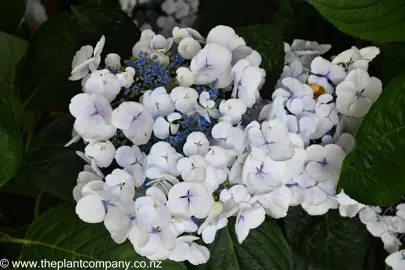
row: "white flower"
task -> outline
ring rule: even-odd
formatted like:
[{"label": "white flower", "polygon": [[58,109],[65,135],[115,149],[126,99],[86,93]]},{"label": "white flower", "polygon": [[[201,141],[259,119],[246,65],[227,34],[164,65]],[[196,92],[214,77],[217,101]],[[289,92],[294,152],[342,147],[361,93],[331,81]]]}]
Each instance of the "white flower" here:
[{"label": "white flower", "polygon": [[198,229],[198,227],[194,221],[190,218],[185,218],[181,216],[173,216],[170,221],[169,225],[172,229],[174,231],[177,233],[177,236],[181,235],[185,232],[196,232]]},{"label": "white flower", "polygon": [[211,142],[214,145],[218,145],[223,147],[228,150],[228,153],[232,156],[239,156],[244,151],[245,147],[245,133],[241,128],[237,127],[233,127],[231,123],[225,122],[218,122],[212,129],[212,135],[215,140]]},{"label": "white flower", "polygon": [[116,75],[120,82],[121,86],[121,87],[128,88],[131,86],[134,81],[135,71],[135,69],[131,67],[126,67],[125,72],[119,73]]},{"label": "white flower", "polygon": [[79,218],[85,222],[90,223],[99,223],[107,219],[112,218],[108,214],[110,208],[115,207],[116,202],[112,196],[107,193],[103,191],[104,182],[96,180],[89,182],[83,186],[82,191],[82,197],[77,203],[75,211]]},{"label": "white flower", "polygon": [[196,78],[196,84],[207,84],[211,83],[216,80],[218,80],[216,87],[220,88],[224,88],[230,85],[232,81],[230,70],[231,70],[231,64],[232,56],[231,52],[227,48],[220,45],[211,43],[206,45],[192,60],[190,66],[191,71],[195,74]]},{"label": "white flower", "polygon": [[179,262],[184,261],[188,261],[194,265],[205,264],[208,260],[210,256],[209,250],[204,246],[199,245],[193,242],[194,241],[200,238],[193,236],[181,236],[176,239],[176,246],[168,259]]},{"label": "white flower", "polygon": [[193,38],[191,37],[187,37],[183,39],[182,39],[179,44],[178,47],[178,51],[180,55],[186,59],[191,59],[196,56],[199,51],[201,50],[201,46],[199,42]]},{"label": "white flower", "polygon": [[153,118],[142,104],[135,102],[123,102],[120,106],[113,111],[112,116],[112,121],[114,126],[122,130],[125,136],[131,140],[135,145],[141,145],[147,143],[151,135],[153,127]]},{"label": "white flower", "polygon": [[[79,80],[83,78],[91,71],[96,71],[101,61],[101,53],[103,49],[105,42],[105,38],[103,35],[96,45],[93,52],[93,47],[88,45],[87,46],[83,46],[80,50],[76,52],[76,54],[73,59],[72,64],[72,71],[69,80],[74,81]],[[93,54],[93,57],[90,56]]]},{"label": "white flower", "polygon": [[82,93],[73,97],[69,106],[70,113],[76,118],[74,125],[75,130],[85,141],[93,142],[111,138],[116,133],[116,128],[111,124],[112,112],[110,104],[103,96],[96,94],[90,94]]},{"label": "white flower", "polygon": [[342,113],[346,115],[355,117],[360,118],[366,115],[370,109],[372,105],[378,98],[382,91],[382,83],[378,78],[374,77],[370,78],[369,74],[365,71],[361,69],[357,69],[349,73],[344,82],[340,83],[337,87],[336,92],[337,97],[336,104],[338,110]]},{"label": "white flower", "polygon": [[208,163],[206,167],[206,177],[204,183],[204,184],[208,189],[212,193],[216,191],[220,185],[224,183],[226,181],[229,174],[229,169],[226,167],[215,167]]},{"label": "white flower", "polygon": [[397,238],[396,234],[390,232],[386,232],[381,235],[381,239],[384,244],[384,249],[389,253],[393,253],[398,251],[400,246],[402,245],[401,241]]},{"label": "white flower", "polygon": [[136,215],[140,223],[144,228],[155,227],[167,227],[171,218],[171,214],[169,209],[166,205],[166,195],[159,189],[155,187],[150,187],[146,192],[146,196],[139,197],[135,201],[135,207]]},{"label": "white flower", "polygon": [[92,181],[101,180],[102,180],[102,178],[96,174],[93,173],[88,171],[83,171],[78,174],[77,183],[72,192],[74,200],[77,202],[78,201],[83,197],[82,192],[82,188],[88,183]]},{"label": "white flower", "polygon": [[176,43],[180,43],[181,40],[187,37],[192,37],[196,40],[201,41],[205,40],[204,39],[197,31],[191,28],[184,28],[174,27],[172,31],[172,33],[174,40]]},{"label": "white flower", "polygon": [[[207,244],[211,244],[215,240],[216,232],[221,229],[225,227],[228,223],[228,221],[227,217],[222,217],[223,215],[224,208],[221,202],[215,202],[214,206],[211,211],[209,215],[205,220],[203,224],[200,225],[197,232],[200,235],[202,235],[202,240]],[[233,214],[232,212],[229,216]]]},{"label": "white flower", "polygon": [[327,44],[321,44],[321,45],[314,41],[307,41],[299,39],[295,39],[291,45],[285,43],[285,59],[288,64],[295,60],[299,60],[305,67],[309,66],[314,57],[321,55],[325,53],[331,49],[331,45]]},{"label": "white flower", "polygon": [[175,108],[173,103],[169,95],[164,87],[159,87],[153,90],[149,90],[145,92],[142,99],[142,103],[152,116],[155,119],[161,116],[165,117],[174,112]]},{"label": "white flower", "polygon": [[242,118],[242,115],[246,113],[247,109],[247,107],[243,102],[242,100],[238,99],[227,99],[229,100],[224,100],[220,103],[219,108],[221,115],[230,117],[231,123],[236,124],[240,122]]},{"label": "white flower", "polygon": [[147,164],[147,158],[145,153],[141,152],[139,148],[135,145],[131,147],[129,146],[123,146],[119,147],[116,151],[115,158],[118,165],[124,168],[124,170],[128,172],[132,177],[132,179],[136,187],[141,186],[144,182],[146,178]]},{"label": "white flower", "polygon": [[306,173],[315,180],[319,182],[326,181],[332,179],[338,179],[342,165],[344,159],[346,155],[339,145],[329,144],[324,147],[320,145],[312,145],[306,148],[307,159],[307,163],[305,167]]},{"label": "white flower", "polygon": [[262,61],[262,57],[261,57],[260,53],[255,50],[253,50],[251,54],[246,57],[245,59],[248,60],[250,64],[254,66],[259,67]]},{"label": "white flower", "polygon": [[207,122],[211,123],[211,121],[210,117],[215,118],[213,119],[218,119],[220,116],[219,110],[214,107],[216,106],[215,101],[214,101],[210,99],[210,94],[206,91],[204,91],[200,94],[199,101],[201,105],[196,104],[195,109],[197,113],[204,117],[207,121]]},{"label": "white flower", "polygon": [[161,7],[162,11],[169,15],[174,13],[175,12],[177,7],[176,5],[176,1],[174,0],[167,0],[162,2]]},{"label": "white flower", "polygon": [[162,117],[158,117],[155,122],[153,128],[153,132],[156,137],[160,139],[164,139],[168,138],[170,134],[174,136],[177,132],[180,126],[181,125],[173,122],[176,121],[182,118],[181,114],[177,113],[171,113],[167,118],[168,122]]},{"label": "white flower", "polygon": [[106,69],[101,70],[97,70],[90,74],[90,76],[86,78],[82,81],[83,89],[84,92],[89,94],[94,93],[99,94],[103,96],[111,103],[117,96],[121,89],[121,83],[119,79],[112,73]]},{"label": "white flower", "polygon": [[293,62],[288,65],[284,66],[282,75],[281,76],[281,80],[288,77],[291,77],[296,79],[303,83],[305,83],[307,79],[307,75],[304,73],[302,64],[300,61],[296,60],[293,61]]},{"label": "white flower", "polygon": [[228,26],[220,25],[215,27],[208,33],[207,38],[207,43],[213,43],[221,45],[228,48],[231,51],[243,46],[247,46],[244,40],[236,34],[234,29]]},{"label": "white flower", "polygon": [[111,53],[107,55],[104,61],[106,67],[107,67],[111,68],[115,70],[120,69],[121,65],[121,58],[118,54],[112,53]]},{"label": "white flower", "polygon": [[164,260],[168,258],[174,249],[176,245],[176,236],[173,232],[168,226],[164,227],[155,226],[151,226],[147,228],[149,241],[143,246],[139,248],[135,247],[135,251],[142,256],[146,257],[150,260]]},{"label": "white flower", "polygon": [[184,181],[193,182],[202,182],[205,180],[206,176],[206,162],[202,156],[198,155],[194,155],[186,158],[182,158],[178,161],[177,166],[178,171],[181,173],[182,178]]},{"label": "white flower", "polygon": [[283,78],[282,83],[286,89],[282,88],[279,88],[274,91],[272,95],[272,99],[274,100],[278,97],[282,97],[288,110],[293,114],[299,114],[305,111],[313,111],[315,108],[315,102],[313,98],[313,93],[312,88],[308,85],[302,83],[296,79],[292,78]]},{"label": "white flower", "polygon": [[193,132],[189,134],[183,147],[183,151],[185,155],[189,157],[193,155],[201,155],[203,156],[208,152],[209,148],[209,142],[204,133],[200,132]]},{"label": "white flower", "polygon": [[232,74],[234,81],[234,88],[232,93],[232,97],[238,96],[244,103],[250,109],[256,102],[260,95],[259,92],[259,86],[262,80],[262,74],[261,69],[257,67],[250,64],[248,60],[242,59],[235,64],[232,69]]},{"label": "white flower", "polygon": [[195,76],[191,71],[191,70],[186,67],[181,67],[176,70],[176,74],[177,74],[176,78],[180,85],[180,86],[187,87],[188,87],[194,84],[195,82]]},{"label": "white flower", "polygon": [[233,164],[229,175],[229,182],[232,184],[243,184],[242,176],[243,166],[248,155],[248,153],[243,153],[245,154],[240,155]]},{"label": "white flower", "polygon": [[354,46],[352,48],[341,53],[333,59],[332,63],[342,66],[347,72],[357,69],[362,69],[366,71],[368,70],[368,66],[370,61],[374,59],[380,52],[379,48],[372,46],[364,48],[360,50]]},{"label": "white flower", "polygon": [[339,120],[338,113],[335,107],[334,103],[332,103],[333,99],[333,95],[325,93],[319,96],[316,104],[315,112],[317,121],[316,131],[310,135],[310,139],[318,139],[325,135],[329,131],[333,128],[333,126],[338,124]]},{"label": "white flower", "polygon": [[190,13],[190,6],[183,0],[177,0],[176,5],[176,11],[174,15],[178,19],[182,18],[186,16]]},{"label": "white flower", "polygon": [[287,115],[287,122],[288,130],[294,134],[298,134],[303,141],[306,147],[307,146],[309,145],[309,139],[312,133],[316,132],[317,123],[317,119],[315,115],[311,113],[306,113],[295,116],[296,115]]},{"label": "white flower", "polygon": [[132,16],[132,12],[135,7],[137,3],[137,1],[135,0],[119,0],[120,5],[122,10],[128,14],[128,16]]},{"label": "white flower", "polygon": [[356,216],[359,211],[363,209],[366,206],[352,199],[347,195],[345,194],[343,190],[336,196],[337,201],[339,204],[339,212],[342,217],[349,217],[351,218]]},{"label": "white flower", "polygon": [[186,114],[193,110],[197,102],[198,97],[198,93],[195,89],[191,88],[181,87],[176,87],[171,91],[170,96],[175,105],[175,108],[179,111]]},{"label": "white flower", "polygon": [[390,255],[385,259],[385,263],[389,266],[392,267],[393,270],[400,270],[405,269],[405,250],[403,250],[393,253]]},{"label": "white flower", "polygon": [[148,235],[146,231],[141,227],[138,221],[135,216],[135,211],[134,202],[130,200],[117,207],[112,207],[108,208],[108,214],[109,218],[104,220],[104,224],[107,229],[110,233],[112,238],[117,244],[121,244],[128,238],[135,247],[142,246],[146,244],[148,240]]},{"label": "white flower", "polygon": [[324,186],[322,185],[333,187],[333,190],[327,190],[330,192],[335,193],[335,187],[333,183],[327,183],[323,182],[318,184],[318,186],[314,186],[310,188],[306,189],[306,193],[304,202],[301,205],[304,210],[310,215],[316,216],[319,215],[323,215],[327,213],[331,209],[338,209],[338,204],[335,198],[324,190]]},{"label": "white flower", "polygon": [[252,123],[257,123],[256,125],[252,124],[252,125],[248,130],[248,136],[251,146],[259,149],[265,152],[272,160],[279,161],[287,160],[291,158],[294,154],[294,145],[290,142],[288,134],[288,129],[286,124],[281,122],[278,120],[270,120],[262,123],[261,130],[257,121]]},{"label": "white flower", "polygon": [[156,167],[150,167],[147,172],[147,176],[151,181],[146,184],[146,186],[150,186],[158,188],[166,195],[168,194],[170,189],[175,185],[179,183],[179,180],[174,176],[168,173],[171,173],[169,172],[167,173],[161,169]]},{"label": "white flower", "polygon": [[252,149],[253,150],[246,159],[245,163],[243,168],[242,177],[244,184],[252,190],[256,194],[265,194],[282,185],[282,176],[287,168],[286,167],[286,163],[278,161],[274,161],[263,152],[264,151]]},{"label": "white flower", "polygon": [[109,140],[105,141],[93,143],[88,144],[85,148],[85,154],[89,157],[93,159],[98,167],[103,168],[110,166],[115,156],[116,151],[114,146]]},{"label": "white flower", "polygon": [[176,24],[176,19],[172,16],[160,16],[156,19],[156,23],[159,28],[161,28],[161,33],[165,35],[170,35],[171,32],[173,28]]},{"label": "white flower", "polygon": [[156,35],[155,37],[154,35],[151,41],[151,49],[154,51],[164,53],[168,51],[171,47],[173,43],[173,39],[171,38],[166,39],[164,36],[160,35]]},{"label": "white flower", "polygon": [[346,72],[341,66],[333,64],[329,61],[319,56],[312,61],[311,66],[311,71],[313,75],[309,75],[308,82],[310,84],[314,84],[322,86],[328,94],[333,94],[334,90],[334,86],[338,85],[340,83],[344,80],[346,76]]},{"label": "white flower", "polygon": [[241,208],[238,213],[236,220],[235,226],[235,230],[239,244],[242,244],[248,235],[250,230],[256,228],[261,225],[264,221],[266,212],[260,204],[256,203],[252,205],[247,205]]},{"label": "white flower", "polygon": [[125,171],[120,169],[114,169],[112,173],[106,176],[104,188],[108,193],[113,195],[116,198],[121,201],[133,200],[135,194],[135,190],[131,175]]},{"label": "white flower", "polygon": [[210,146],[208,152],[205,156],[205,160],[211,165],[216,168],[225,168],[227,165],[229,161],[229,155],[228,151],[224,148],[220,146]]},{"label": "white flower", "polygon": [[170,255],[169,259],[177,262],[188,261],[192,264],[195,265],[203,264],[207,262],[210,256],[209,250],[205,247],[192,242],[200,238],[193,236],[181,236],[176,239],[176,247]]},{"label": "white flower", "polygon": [[155,143],[152,147],[149,153],[148,158],[148,175],[151,168],[159,168],[161,172],[162,172],[176,176],[180,175],[176,167],[178,160],[183,157],[182,155],[176,152],[176,151],[169,143],[160,141],[162,142]]},{"label": "white flower", "polygon": [[195,216],[197,218],[202,219],[207,217],[214,205],[214,200],[212,196],[204,184],[195,182],[181,182],[170,189],[168,196],[168,200],[167,205],[170,209],[172,213],[180,215],[187,217]]},{"label": "white flower", "polygon": [[283,185],[269,193],[261,195],[258,198],[259,203],[263,206],[267,214],[272,217],[278,219],[287,216],[287,214],[292,197],[292,193],[290,189],[284,185]]}]

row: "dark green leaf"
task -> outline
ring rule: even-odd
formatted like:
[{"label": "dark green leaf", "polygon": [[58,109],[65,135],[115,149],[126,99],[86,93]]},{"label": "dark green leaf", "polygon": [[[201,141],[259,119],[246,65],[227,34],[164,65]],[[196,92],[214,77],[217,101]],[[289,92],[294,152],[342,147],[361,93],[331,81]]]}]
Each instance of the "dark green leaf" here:
[{"label": "dark green leaf", "polygon": [[241,245],[238,243],[234,228],[234,219],[229,220],[228,226],[218,231],[214,243],[207,245],[210,251],[211,256],[209,261],[205,264],[194,268],[200,270],[240,270],[248,269],[265,270],[273,269],[282,270],[293,269],[292,262],[292,256],[291,251],[277,223],[272,219],[267,217],[264,223],[257,228],[250,231],[249,235]]},{"label": "dark green leaf", "polygon": [[26,7],[26,0],[0,0],[0,30],[11,34],[15,34],[24,16],[25,11]]},{"label": "dark green leaf", "polygon": [[356,147],[344,160],[339,182],[338,187],[344,190],[349,196],[358,201],[370,205],[389,206],[400,200],[405,195],[405,160],[404,156],[405,148],[405,74],[396,78],[385,88],[379,98],[365,117],[356,135]]},{"label": "dark green leaf", "polygon": [[405,6],[403,1],[399,0],[342,0],[338,1],[334,0],[308,0],[324,17],[342,31],[351,35],[362,39],[380,42],[397,41],[405,41]]},{"label": "dark green leaf", "polygon": [[380,55],[370,63],[369,73],[372,74],[382,80],[383,84],[386,85],[393,79],[398,76],[405,73],[405,65],[402,64],[405,62],[405,42],[392,42],[388,43],[378,43],[374,45],[379,47],[381,51]]},{"label": "dark green leaf", "polygon": [[[261,67],[265,69],[266,73],[266,82],[262,89],[270,90],[273,89],[282,72],[284,65],[284,45],[282,37],[282,30],[280,30],[281,25],[258,25],[248,26],[236,29],[237,34],[244,38],[247,44],[252,48],[260,53],[263,59],[261,65]],[[271,98],[272,90],[267,92],[262,92],[261,95],[266,98]]]},{"label": "dark green leaf", "polygon": [[63,146],[71,139],[71,133],[73,125],[73,118],[69,116],[56,120],[46,127],[35,139],[29,152],[23,160],[20,171],[16,178],[27,177],[29,178],[24,180],[32,183],[39,188],[53,196],[66,200],[72,200],[72,190],[76,183],[78,173],[83,170],[85,162],[75,154],[76,146],[66,147]]},{"label": "dark green leaf", "polygon": [[[61,261],[65,260],[70,261],[114,261],[131,262],[131,269],[135,261],[146,261],[148,267],[150,265],[147,259],[136,254],[133,247],[128,241],[119,245],[114,242],[103,224],[90,224],[82,222],[77,216],[74,210],[75,206],[71,204],[63,204],[53,208],[42,215],[37,221],[32,224],[27,233],[24,242],[29,243],[24,248],[20,258],[24,261],[35,261],[39,262],[45,258],[48,260]],[[171,261],[165,261],[161,263],[161,269],[185,270],[186,268],[184,264]],[[99,266],[93,269],[106,269]],[[79,267],[74,267],[70,269],[79,269]],[[153,269],[156,267],[149,267]]]},{"label": "dark green leaf", "polygon": [[28,43],[25,41],[5,33],[0,31],[0,87],[0,93],[3,94],[5,93],[8,94],[8,92],[13,86],[14,82],[17,72],[17,68],[24,59],[28,48]]},{"label": "dark green leaf", "polygon": [[284,220],[286,237],[293,250],[312,267],[307,269],[348,270],[354,270],[363,269],[364,263],[372,238],[362,223],[356,218],[342,218],[337,211],[331,211],[327,214],[322,216],[310,216],[300,207],[290,208],[287,216]]},{"label": "dark green leaf", "polygon": [[275,1],[267,0],[260,0],[252,1],[248,3],[244,0],[207,0],[202,9],[200,9],[200,13],[198,18],[194,25],[194,26],[201,34],[206,35],[214,27],[218,25],[226,25],[235,28],[255,24],[267,24],[271,22],[274,13],[277,7]]},{"label": "dark green leaf", "polygon": [[0,123],[0,186],[4,185],[7,182],[16,174],[20,164],[22,155],[22,144],[18,125],[17,125],[13,110],[13,109],[7,96],[0,96],[0,116],[1,114]]},{"label": "dark green leaf", "polygon": [[29,62],[21,92],[21,97],[31,108],[43,110],[52,109],[65,109],[73,96],[81,91],[80,82],[72,82],[68,80],[71,69],[72,58],[81,46],[90,45],[94,47],[103,34],[106,38],[106,45],[103,51],[103,55],[113,52],[123,57],[131,55],[133,45],[137,42],[140,36],[139,30],[123,11],[115,9],[108,9],[104,7],[96,8],[89,5],[75,7],[73,12],[64,12],[53,16],[39,28],[32,42],[28,58]]},{"label": "dark green leaf", "polygon": [[23,83],[20,93],[22,100],[26,103],[29,108],[38,109],[56,109],[66,107],[72,97],[81,90],[80,82],[72,82],[68,80],[69,75],[71,71],[71,63],[77,48],[78,38],[76,32],[78,27],[71,13],[65,12],[53,16],[38,29],[32,41],[27,60],[27,65]]}]

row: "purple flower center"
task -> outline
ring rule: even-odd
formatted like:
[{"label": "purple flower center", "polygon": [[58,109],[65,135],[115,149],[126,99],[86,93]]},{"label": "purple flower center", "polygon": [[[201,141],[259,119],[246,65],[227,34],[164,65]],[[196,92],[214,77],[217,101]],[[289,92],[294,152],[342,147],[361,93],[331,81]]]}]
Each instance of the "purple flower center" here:
[{"label": "purple flower center", "polygon": [[135,220],[135,216],[130,215],[129,218],[131,221]]},{"label": "purple flower center", "polygon": [[244,221],[244,217],[245,216],[241,215],[240,215],[238,223],[239,221],[239,223]]},{"label": "purple flower center", "polygon": [[324,158],[322,162],[321,161],[321,166],[324,167],[328,165],[328,163],[325,158]]},{"label": "purple flower center", "polygon": [[190,201],[191,197],[195,196],[191,194],[190,191],[191,190],[188,190],[185,196],[181,196],[180,198],[185,199],[187,199],[188,203],[192,202],[191,201],[191,199]]},{"label": "purple flower center", "polygon": [[156,227],[152,227],[152,233],[155,234],[162,232],[161,231],[159,225],[158,227],[154,228]]},{"label": "purple flower center", "polygon": [[261,175],[265,172],[263,172],[263,168],[257,168],[256,166],[256,175]]}]

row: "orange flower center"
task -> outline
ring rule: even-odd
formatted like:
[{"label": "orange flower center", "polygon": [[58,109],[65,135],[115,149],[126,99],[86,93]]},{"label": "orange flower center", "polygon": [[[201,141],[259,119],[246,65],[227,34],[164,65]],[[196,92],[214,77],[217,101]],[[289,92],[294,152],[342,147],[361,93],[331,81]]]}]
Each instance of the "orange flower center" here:
[{"label": "orange flower center", "polygon": [[325,89],[322,86],[318,85],[310,85],[311,89],[312,88],[314,96],[314,99],[317,100],[319,96],[320,96],[325,93]]}]

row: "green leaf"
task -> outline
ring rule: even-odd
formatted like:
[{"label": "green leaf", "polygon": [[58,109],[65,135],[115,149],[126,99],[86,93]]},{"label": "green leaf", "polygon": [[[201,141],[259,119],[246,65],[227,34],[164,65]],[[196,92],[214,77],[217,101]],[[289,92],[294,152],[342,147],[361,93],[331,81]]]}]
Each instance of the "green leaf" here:
[{"label": "green leaf", "polygon": [[3,31],[12,34],[16,33],[21,22],[24,16],[26,7],[26,0],[0,0],[0,31]]},{"label": "green leaf", "polygon": [[0,123],[0,186],[4,185],[7,182],[16,174],[20,164],[22,153],[22,144],[18,124],[17,126],[13,108],[11,105],[9,97],[14,84],[15,77],[17,73],[17,67],[24,58],[27,48],[27,43],[24,41],[0,31],[0,116],[1,114]]},{"label": "green leaf", "polygon": [[262,96],[269,99],[273,91],[274,86],[279,78],[284,66],[284,45],[282,37],[282,24],[275,25],[256,25],[248,26],[236,29],[237,34],[244,38],[248,46],[259,52],[263,59],[261,65],[261,67],[265,69],[266,73],[266,82],[262,89],[271,91],[261,93]]},{"label": "green leaf", "polygon": [[214,242],[210,245],[206,245],[210,252],[210,259],[206,264],[195,267],[195,269],[202,270],[239,270],[250,269],[263,270],[268,269],[287,270],[292,269],[292,256],[291,251],[278,225],[274,219],[267,217],[265,221],[258,228],[250,230],[249,235],[242,244],[238,244],[234,227],[234,219],[229,220],[228,226],[218,231]]},{"label": "green leaf", "polygon": [[22,155],[22,144],[18,125],[17,125],[13,110],[13,109],[7,96],[0,96],[0,116],[1,114],[0,123],[0,186],[4,185],[7,182],[16,174],[20,164]]},{"label": "green leaf", "polygon": [[18,67],[23,61],[27,52],[28,48],[28,43],[25,41],[0,31],[0,88],[0,94],[8,93],[8,92],[13,86],[14,82],[17,72]]},{"label": "green leaf", "polygon": [[77,146],[73,145],[69,147],[63,147],[71,138],[71,134],[73,125],[73,119],[70,115],[56,120],[50,124],[37,136],[33,142],[30,150],[23,160],[19,173],[16,177],[17,179],[26,178],[25,180],[53,196],[66,200],[72,200],[72,191],[76,183],[78,173],[83,170],[85,163],[82,159],[77,156],[75,152]]},{"label": "green leaf", "polygon": [[399,0],[342,0],[338,1],[334,0],[308,0],[326,19],[332,23],[343,32],[362,39],[379,42],[400,41],[405,41],[405,6],[403,1]]},{"label": "green leaf", "polygon": [[257,0],[249,2],[249,4],[244,0],[204,0],[204,7],[200,10],[198,18],[194,24],[193,28],[197,29],[201,34],[206,35],[214,27],[218,25],[225,25],[236,28],[254,24],[266,24],[270,23],[277,8],[275,1],[269,0]]},{"label": "green leaf", "polygon": [[287,240],[290,244],[294,252],[298,253],[299,256],[310,264],[312,268],[307,269],[343,270],[362,269],[372,238],[362,223],[356,218],[342,218],[336,210],[332,211],[322,216],[310,216],[300,207],[290,208],[287,216],[284,220],[284,227]]},{"label": "green leaf", "polygon": [[81,46],[90,45],[94,47],[103,34],[106,38],[106,43],[103,53],[102,58],[108,53],[117,53],[123,57],[131,55],[133,45],[137,42],[140,36],[140,32],[133,22],[122,10],[110,9],[103,7],[97,8],[87,5],[74,7],[73,12],[64,12],[53,16],[39,28],[32,42],[28,57],[29,61],[21,91],[21,97],[28,107],[40,110],[57,109],[65,109],[73,96],[81,91],[80,82],[72,82],[68,80],[71,70],[71,63],[76,52]]},{"label": "green leaf", "polygon": [[345,158],[339,180],[338,188],[343,189],[349,196],[358,201],[370,205],[389,206],[400,200],[405,195],[405,160],[404,156],[405,150],[405,75],[401,75],[389,83],[364,119],[359,129],[356,134],[356,148]]},{"label": "green leaf", "polygon": [[[24,240],[9,239],[10,242],[25,243],[23,251],[20,257],[21,261],[35,261],[39,262],[43,259],[58,261],[76,261],[80,260],[85,261],[114,261],[131,262],[131,269],[135,261],[145,261],[149,267],[149,261],[135,253],[133,246],[127,241],[123,244],[117,244],[112,240],[110,235],[103,224],[90,224],[82,222],[76,215],[73,204],[63,204],[55,207],[45,213],[36,221],[32,224],[28,230]],[[164,261],[160,264],[161,269],[174,270],[179,270],[186,269],[184,264],[171,261]],[[106,269],[100,266],[93,269]],[[79,269],[77,266],[70,269]],[[126,269],[121,267],[115,269]]]}]

